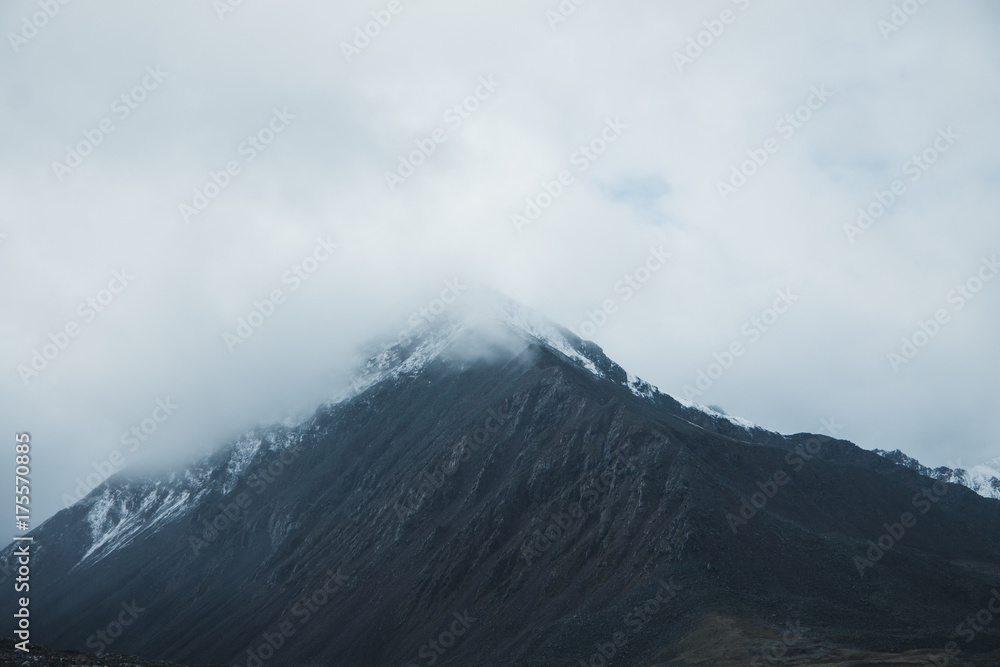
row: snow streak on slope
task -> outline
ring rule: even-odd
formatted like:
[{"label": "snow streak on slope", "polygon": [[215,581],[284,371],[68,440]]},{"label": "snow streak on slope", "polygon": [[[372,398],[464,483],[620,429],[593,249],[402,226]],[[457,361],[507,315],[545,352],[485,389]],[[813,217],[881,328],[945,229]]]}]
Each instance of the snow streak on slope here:
[{"label": "snow streak on slope", "polygon": [[[604,377],[593,360],[579,349],[581,340],[569,332],[559,327],[520,304],[508,299],[501,299],[493,307],[493,316],[500,322],[516,331],[529,340],[538,342],[557,351],[599,377]],[[576,339],[576,345],[569,337]]]},{"label": "snow streak on slope", "polygon": [[224,496],[234,489],[254,460],[267,452],[287,448],[300,440],[300,432],[281,426],[264,429],[258,428],[240,437],[222,454],[203,459],[181,473],[172,473],[161,478],[151,477],[129,479],[115,475],[79,503],[87,508],[86,520],[89,527],[90,542],[77,567],[85,562],[101,560],[149,531],[155,531],[158,525],[185,515],[207,493],[215,491]]},{"label": "snow streak on slope", "polygon": [[136,494],[132,488],[120,489],[106,489],[104,493],[96,497],[87,518],[92,542],[77,567],[93,556],[95,561],[103,558],[113,551],[121,548],[146,532],[155,532],[157,524],[184,512],[191,495],[189,491],[177,491],[157,482],[152,489]]}]

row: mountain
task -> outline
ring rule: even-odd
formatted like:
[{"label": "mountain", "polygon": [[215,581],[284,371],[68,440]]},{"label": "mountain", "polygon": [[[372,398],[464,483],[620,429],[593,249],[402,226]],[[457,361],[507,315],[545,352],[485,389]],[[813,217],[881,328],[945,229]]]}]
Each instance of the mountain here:
[{"label": "mountain", "polygon": [[929,478],[962,485],[987,498],[1000,499],[1000,457],[983,464],[967,468],[949,468],[944,466],[932,469],[923,465],[918,461],[898,450],[890,452],[877,449],[874,452],[897,464],[910,468]]},{"label": "mountain", "polygon": [[[595,345],[500,297],[469,314],[455,312],[405,333],[365,364],[353,388],[299,424],[260,427],[184,470],[157,477],[117,475],[33,531],[32,578],[33,642],[94,652],[128,653],[188,664],[337,666],[422,665],[748,665],[797,658],[795,664],[919,664],[959,647],[969,664],[998,664],[999,625],[974,620],[1000,585],[1000,503],[827,435],[781,435],[724,414],[677,401],[620,368]],[[1,555],[10,564],[13,545]]]}]

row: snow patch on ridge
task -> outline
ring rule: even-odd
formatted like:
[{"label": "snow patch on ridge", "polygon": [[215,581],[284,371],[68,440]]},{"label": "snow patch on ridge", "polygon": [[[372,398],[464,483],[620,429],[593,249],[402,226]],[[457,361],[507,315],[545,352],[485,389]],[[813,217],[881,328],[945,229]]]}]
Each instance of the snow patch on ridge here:
[{"label": "snow patch on ridge", "polygon": [[358,373],[352,380],[352,387],[335,397],[328,405],[335,405],[351,399],[361,394],[370,388],[386,380],[416,373],[444,352],[451,344],[466,328],[466,322],[450,322],[436,328],[420,325],[401,334],[396,343],[389,345],[365,361]]},{"label": "snow patch on ridge", "polygon": [[695,403],[682,398],[671,397],[685,407],[696,409],[718,419],[726,419],[735,425],[743,428],[749,432],[755,429],[772,432],[765,429],[751,421],[744,418],[733,416],[719,412],[707,406]]},{"label": "snow patch on ridge", "polygon": [[[1000,472],[994,466],[998,463],[994,460],[985,464],[977,465],[963,470],[959,469],[954,471],[953,479],[966,486],[980,495],[989,498],[1000,499]],[[966,473],[963,480],[962,472]]]},{"label": "snow patch on ridge", "polygon": [[251,433],[241,436],[234,445],[231,450],[230,458],[225,471],[227,479],[222,493],[228,493],[230,486],[249,465],[263,444],[263,438]]},{"label": "snow patch on ridge", "polygon": [[654,399],[659,390],[656,387],[636,376],[628,374],[627,386],[635,396],[649,400]]},{"label": "snow patch on ridge", "polygon": [[[685,407],[698,410],[718,419],[724,419],[748,431],[759,430],[772,432],[744,418],[733,416],[719,412],[709,407],[694,403],[685,399],[671,396],[676,401]],[[651,400],[658,394],[662,393],[653,385],[629,373],[628,378],[628,387],[636,396]]]},{"label": "snow patch on ridge", "polygon": [[899,465],[912,469],[929,478],[957,484],[967,487],[979,495],[987,498],[1000,499],[1000,471],[997,467],[1000,463],[1000,458],[992,460],[984,464],[976,465],[969,468],[963,468],[960,460],[956,463],[954,468],[943,466],[933,469],[923,465],[917,460],[905,454],[898,449],[890,452],[878,449],[872,451]]}]

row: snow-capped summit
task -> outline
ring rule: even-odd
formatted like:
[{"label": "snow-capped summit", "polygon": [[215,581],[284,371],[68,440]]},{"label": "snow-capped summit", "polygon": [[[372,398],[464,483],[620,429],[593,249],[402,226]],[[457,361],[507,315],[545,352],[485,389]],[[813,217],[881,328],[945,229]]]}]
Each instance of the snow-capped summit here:
[{"label": "snow-capped summit", "polygon": [[[553,323],[535,311],[497,292],[480,288],[452,304],[445,311],[418,321],[399,333],[395,340],[382,348],[371,351],[359,371],[348,396],[357,394],[386,378],[415,373],[432,360],[439,358],[447,352],[476,353],[469,345],[478,345],[483,352],[491,345],[516,344],[515,339],[523,344],[537,343],[556,351],[598,376],[607,377],[609,372],[616,376],[599,347],[576,336],[571,332]],[[455,349],[464,343],[467,349]]]},{"label": "snow-capped summit", "polygon": [[[371,351],[352,382],[352,388],[336,398],[335,403],[351,398],[386,379],[416,373],[429,362],[450,352],[469,353],[475,351],[463,347],[471,338],[481,347],[537,344],[559,354],[594,375],[627,388],[637,396],[651,400],[668,395],[636,375],[628,373],[608,357],[599,346],[554,323],[536,311],[504,295],[489,289],[477,288],[431,320],[423,319],[400,332],[395,341],[378,350]],[[766,430],[751,421],[676,397],[669,397],[686,408],[699,411],[712,418],[724,420],[747,431]]]}]

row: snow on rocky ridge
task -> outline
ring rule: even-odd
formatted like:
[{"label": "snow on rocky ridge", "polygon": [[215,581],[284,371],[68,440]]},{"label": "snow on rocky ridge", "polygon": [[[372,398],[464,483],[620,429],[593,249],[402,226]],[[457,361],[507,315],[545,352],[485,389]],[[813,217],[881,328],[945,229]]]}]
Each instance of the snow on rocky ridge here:
[{"label": "snow on rocky ridge", "polygon": [[874,452],[897,464],[905,466],[933,479],[959,484],[965,486],[980,495],[989,498],[1000,499],[1000,456],[986,463],[967,468],[957,467],[953,469],[943,466],[933,469],[923,465],[918,461],[898,450],[889,452],[877,448]]}]

